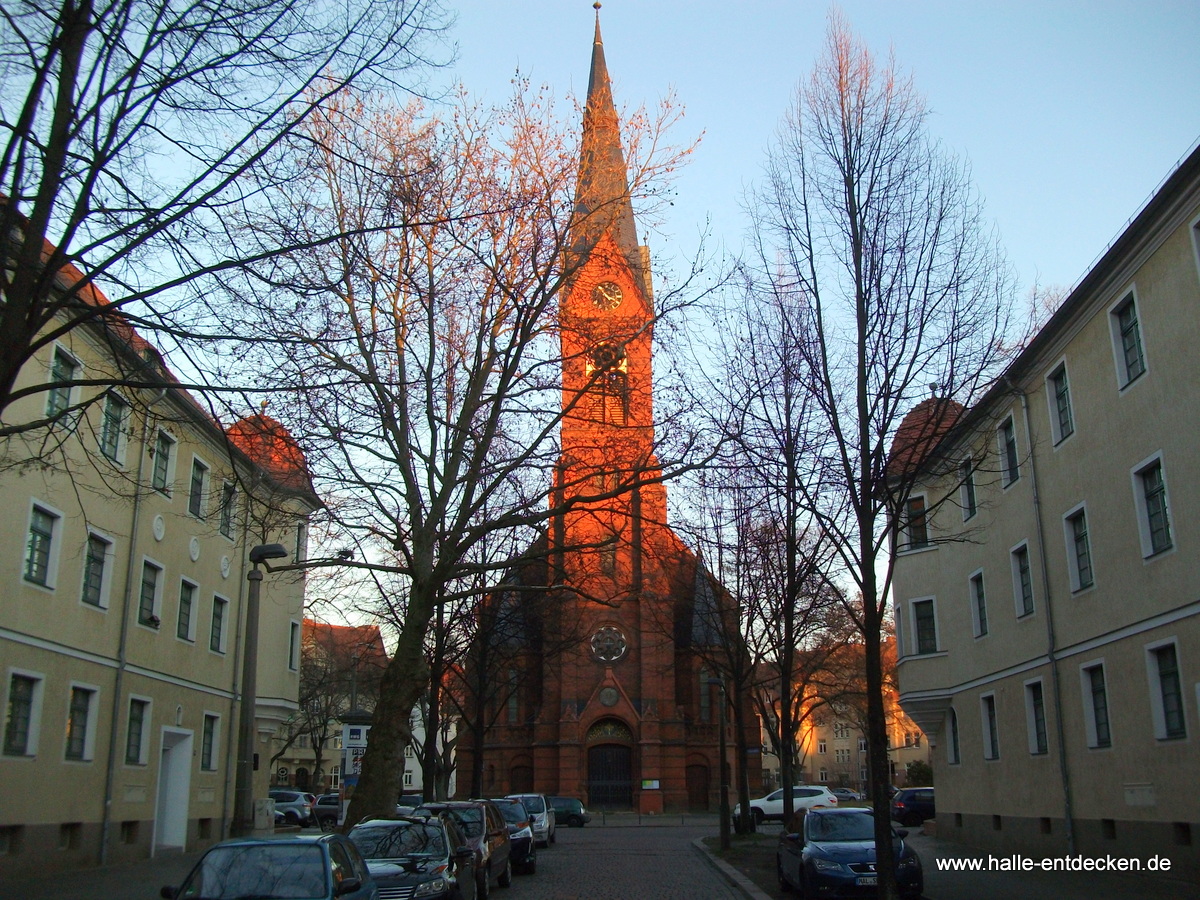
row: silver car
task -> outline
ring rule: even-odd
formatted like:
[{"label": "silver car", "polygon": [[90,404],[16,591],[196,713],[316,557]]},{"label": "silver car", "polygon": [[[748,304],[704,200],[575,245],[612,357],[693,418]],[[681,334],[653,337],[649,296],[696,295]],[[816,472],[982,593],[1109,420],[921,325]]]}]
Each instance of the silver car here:
[{"label": "silver car", "polygon": [[547,801],[545,795],[534,793],[507,794],[507,798],[520,800],[531,817],[532,821],[535,841],[538,845],[547,847],[555,841],[556,819],[554,809]]},{"label": "silver car", "polygon": [[306,825],[313,824],[313,813],[311,795],[295,790],[271,789],[268,796],[275,801],[275,810],[278,817],[281,813],[286,824],[293,825]]}]

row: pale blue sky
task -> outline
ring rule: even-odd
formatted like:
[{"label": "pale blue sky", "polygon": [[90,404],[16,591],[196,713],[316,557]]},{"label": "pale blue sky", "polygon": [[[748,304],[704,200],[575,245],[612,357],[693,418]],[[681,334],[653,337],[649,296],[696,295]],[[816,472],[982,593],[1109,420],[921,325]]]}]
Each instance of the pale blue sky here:
[{"label": "pale blue sky", "polygon": [[[844,0],[840,5],[855,32],[880,56],[893,47],[900,66],[912,73],[931,110],[931,132],[972,162],[975,178],[1025,289],[1036,277],[1045,285],[1073,285],[1200,136],[1200,0],[991,0],[987,1]],[[764,153],[800,79],[810,72],[823,44],[829,3],[806,0],[606,0],[600,15],[606,55],[618,105],[653,104],[673,86],[687,113],[675,136],[681,142],[703,131],[705,139],[677,183],[678,198],[660,234],[651,235],[651,250],[661,261],[689,253],[709,215],[716,239],[736,250],[745,227],[740,204],[747,185],[759,176]],[[559,97],[586,91],[594,11],[587,0],[447,0],[459,17],[453,32],[460,58],[448,76],[462,81],[471,92],[500,103],[508,94],[515,69],[552,86]]]}]

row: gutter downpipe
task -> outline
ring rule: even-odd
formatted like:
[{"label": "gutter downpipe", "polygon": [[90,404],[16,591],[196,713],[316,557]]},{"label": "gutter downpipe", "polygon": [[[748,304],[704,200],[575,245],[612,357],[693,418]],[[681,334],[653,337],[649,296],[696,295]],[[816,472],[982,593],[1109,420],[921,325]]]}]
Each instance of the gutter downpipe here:
[{"label": "gutter downpipe", "polygon": [[167,396],[167,388],[161,388],[157,396],[146,405],[140,444],[136,478],[134,484],[134,494],[126,576],[122,602],[121,620],[108,747],[98,865],[103,866],[107,864],[112,815],[113,794],[116,775],[117,753],[122,691],[124,674],[127,667],[127,644],[135,559],[137,555],[145,461],[152,408]]},{"label": "gutter downpipe", "polygon": [[1029,442],[1029,457],[1032,493],[1038,542],[1038,551],[1046,609],[1047,655],[1050,663],[1055,709],[1055,726],[1058,749],[1058,764],[1063,790],[1063,804],[1065,833],[1068,854],[1075,854],[1075,839],[1073,821],[1073,803],[1062,710],[1062,695],[1053,611],[1047,565],[1041,504],[1037,478],[1033,435],[1026,392],[1006,377],[1009,386],[1020,395],[1025,427]]}]

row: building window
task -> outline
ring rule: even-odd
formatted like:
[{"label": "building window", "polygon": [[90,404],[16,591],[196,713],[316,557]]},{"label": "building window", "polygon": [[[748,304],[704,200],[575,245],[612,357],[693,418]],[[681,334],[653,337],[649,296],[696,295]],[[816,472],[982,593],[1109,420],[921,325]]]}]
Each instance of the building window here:
[{"label": "building window", "polygon": [[225,623],[228,601],[220,596],[214,595],[213,602],[210,635],[210,650],[220,653],[225,652]]},{"label": "building window", "polygon": [[1104,667],[1102,663],[1098,663],[1081,667],[1081,684],[1088,746],[1092,748],[1106,748],[1111,746],[1111,735]]},{"label": "building window", "polygon": [[912,496],[906,501],[903,526],[903,547],[907,550],[912,550],[924,548],[929,544],[927,520],[927,515],[924,496]]},{"label": "building window", "polygon": [[107,608],[109,590],[109,561],[112,551],[112,543],[98,534],[89,532],[85,549],[83,584],[81,594],[81,601],[86,604],[100,608]]},{"label": "building window", "polygon": [[144,561],[140,588],[138,620],[139,624],[158,629],[160,622],[159,613],[161,602],[161,580],[162,568],[149,561]]},{"label": "building window", "polygon": [[827,753],[827,743],[825,739],[818,739],[818,753],[823,754]]},{"label": "building window", "polygon": [[1181,678],[1176,644],[1172,641],[1147,648],[1147,662],[1151,688],[1151,698],[1156,737],[1161,740],[1186,738],[1186,727]]},{"label": "building window", "polygon": [[998,759],[1000,755],[995,695],[988,694],[981,697],[981,705],[983,736],[984,758],[990,760]]},{"label": "building window", "polygon": [[987,608],[983,574],[981,570],[970,577],[969,584],[969,590],[976,637],[986,636],[988,632]]},{"label": "building window", "polygon": [[209,467],[198,458],[193,457],[189,494],[188,510],[190,514],[198,518],[203,518],[205,514],[205,497],[207,492],[209,475]]},{"label": "building window", "polygon": [[171,491],[173,452],[175,441],[164,431],[160,430],[157,435],[153,455],[152,485],[154,489],[167,494]]},{"label": "building window", "polygon": [[1135,467],[1133,474],[1135,503],[1139,518],[1139,529],[1144,557],[1154,556],[1171,548],[1173,544],[1172,539],[1166,489],[1161,458],[1156,457]]},{"label": "building window", "polygon": [[518,676],[516,670],[510,669],[508,673],[508,695],[506,700],[507,716],[508,723],[513,724],[519,722],[519,709]]},{"label": "building window", "polygon": [[219,716],[212,714],[205,714],[203,721],[200,767],[204,771],[215,771],[217,767],[216,763],[219,737]]},{"label": "building window", "polygon": [[819,779],[818,779],[820,783],[826,783],[828,780],[828,771],[823,768],[819,770]]},{"label": "building window", "polygon": [[1120,385],[1123,388],[1141,376],[1146,371],[1146,366],[1135,296],[1131,293],[1112,311],[1113,335],[1118,358]]},{"label": "building window", "polygon": [[3,750],[5,756],[32,756],[36,754],[41,702],[42,678],[31,674],[13,673],[9,679]]},{"label": "building window", "polygon": [[124,459],[126,442],[125,438],[126,424],[129,412],[129,405],[117,394],[111,392],[106,395],[102,416],[99,446],[103,455],[115,463],[123,463]]},{"label": "building window", "polygon": [[935,610],[933,599],[914,601],[912,605],[915,639],[915,654],[920,655],[934,653],[938,650]]},{"label": "building window", "polygon": [[1051,374],[1048,379],[1051,408],[1051,420],[1053,439],[1056,444],[1070,436],[1074,430],[1069,385],[1065,364],[1060,364]]},{"label": "building window", "polygon": [[1009,486],[1019,478],[1018,451],[1013,417],[1009,416],[1001,425],[998,431],[998,437],[1002,476],[1002,480],[1005,487]]},{"label": "building window", "polygon": [[968,520],[977,514],[978,508],[975,479],[974,460],[967,459],[961,463],[959,471],[960,483],[960,499],[963,512],[963,521]]},{"label": "building window", "polygon": [[1090,587],[1095,583],[1090,550],[1090,543],[1085,509],[1081,507],[1065,516],[1066,537],[1070,569],[1070,579],[1072,591],[1079,591]]},{"label": "building window", "polygon": [[706,669],[701,669],[699,673],[699,715],[701,723],[707,723],[711,721],[711,695],[712,687],[709,683],[709,675]]},{"label": "building window", "polygon": [[948,735],[949,739],[947,749],[947,764],[958,764],[960,760],[959,730],[956,711],[952,708],[947,712],[948,726]]},{"label": "building window", "polygon": [[414,783],[414,773],[410,771],[406,771],[404,774],[404,783],[406,787],[412,787]]},{"label": "building window", "polygon": [[147,762],[145,756],[146,744],[146,730],[149,724],[149,713],[150,701],[131,697],[129,708],[129,714],[125,758],[126,765],[143,765]]},{"label": "building window", "polygon": [[194,620],[193,612],[197,586],[186,580],[181,580],[179,592],[179,602],[177,626],[177,637],[189,642],[194,640],[193,624]]},{"label": "building window", "polygon": [[72,686],[70,696],[66,733],[66,748],[65,755],[68,760],[87,761],[92,760],[94,743],[92,723],[96,693],[95,689],[79,686]]},{"label": "building window", "polygon": [[1032,582],[1030,556],[1027,544],[1022,544],[1010,552],[1010,556],[1016,612],[1018,618],[1030,615],[1034,612],[1034,602]]},{"label": "building window", "polygon": [[1025,688],[1025,695],[1029,748],[1029,752],[1033,755],[1042,755],[1048,753],[1048,746],[1043,685],[1040,679],[1026,683]]},{"label": "building window", "polygon": [[868,748],[867,742],[866,738],[862,738],[860,737],[858,741],[858,752],[866,752]]},{"label": "building window", "polygon": [[80,366],[77,360],[61,348],[55,348],[50,375],[51,387],[47,395],[46,412],[47,418],[55,418],[64,414],[71,404],[73,388],[71,383],[77,379]]},{"label": "building window", "polygon": [[233,539],[234,534],[234,525],[236,502],[236,485],[225,481],[222,488],[221,503],[219,514],[219,529],[222,536]]},{"label": "building window", "polygon": [[290,670],[294,671],[298,670],[300,659],[301,627],[300,623],[294,622],[290,622],[289,647],[289,660],[288,665]]},{"label": "building window", "polygon": [[61,519],[58,515],[43,507],[35,506],[31,509],[24,570],[24,578],[29,582],[49,588],[54,587],[55,537]]}]

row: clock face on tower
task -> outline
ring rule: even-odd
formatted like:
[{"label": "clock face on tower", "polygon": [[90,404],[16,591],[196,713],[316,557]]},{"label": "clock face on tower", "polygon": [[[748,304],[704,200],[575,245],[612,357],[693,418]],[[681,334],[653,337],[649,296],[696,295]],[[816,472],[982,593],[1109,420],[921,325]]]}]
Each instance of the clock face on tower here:
[{"label": "clock face on tower", "polygon": [[592,293],[592,302],[597,309],[604,310],[614,310],[620,306],[623,296],[621,289],[616,283],[609,281],[604,281],[594,287]]}]

